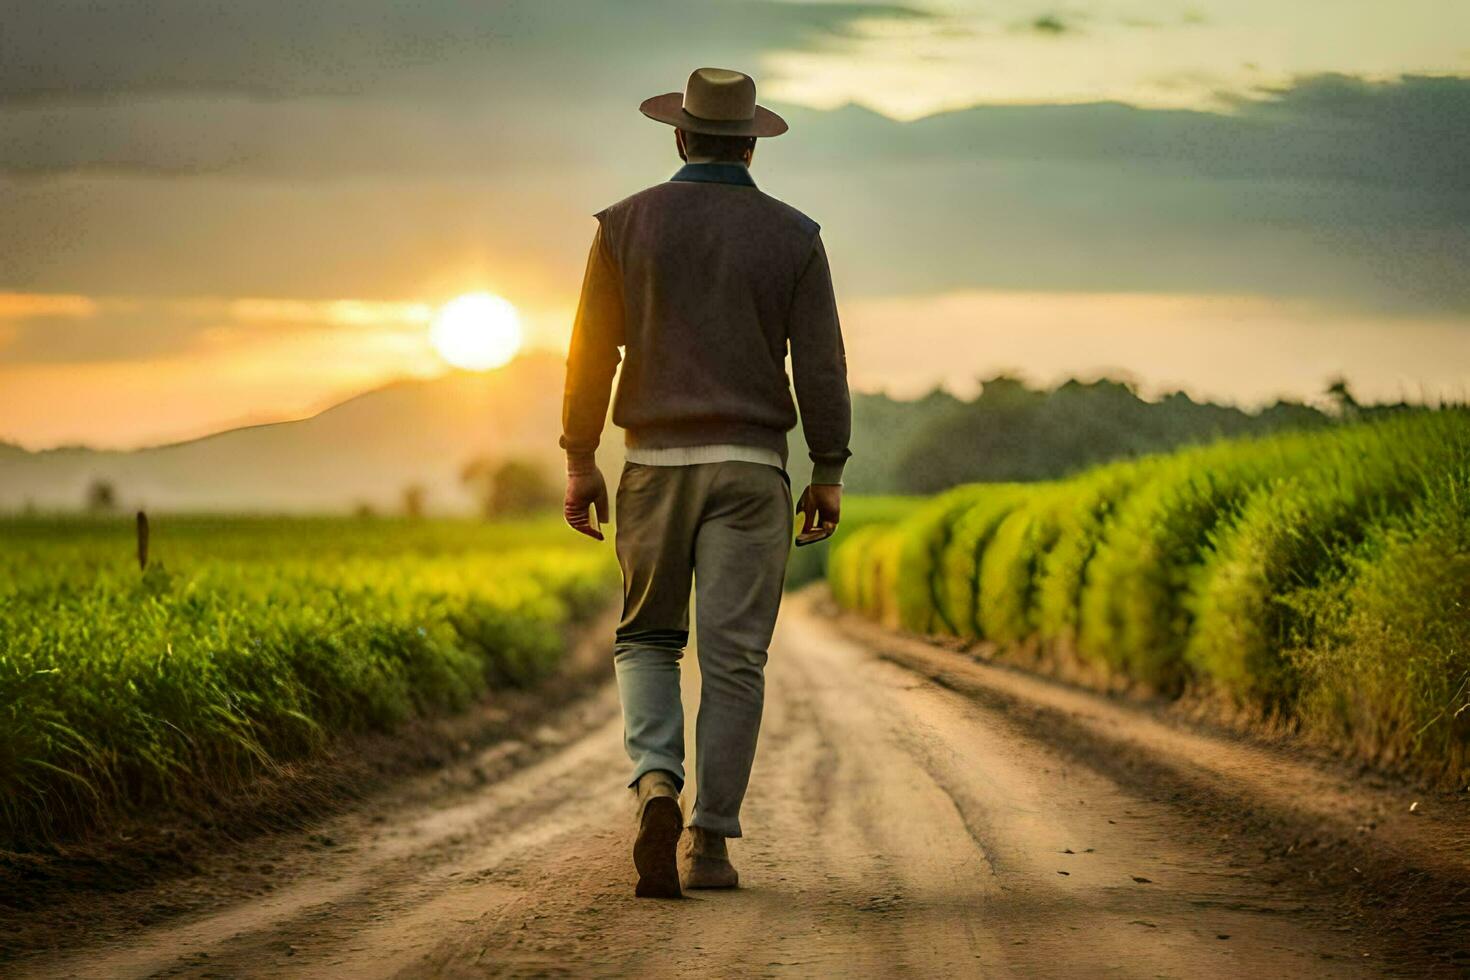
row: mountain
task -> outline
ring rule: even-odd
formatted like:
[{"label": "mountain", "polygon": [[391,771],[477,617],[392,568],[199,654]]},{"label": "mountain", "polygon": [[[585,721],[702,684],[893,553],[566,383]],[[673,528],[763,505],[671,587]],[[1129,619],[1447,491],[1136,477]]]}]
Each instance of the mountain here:
[{"label": "mountain", "polygon": [[558,443],[564,363],[558,355],[537,352],[524,355],[502,369],[484,374],[461,372],[430,380],[399,381],[357,396],[307,419],[235,429],[187,442],[132,451],[104,451],[73,447],[32,453],[0,443],[0,511],[74,509],[82,505],[89,486],[99,479],[113,484],[119,506],[162,510],[302,512],[345,511],[364,504],[380,510],[396,510],[404,487],[415,482],[427,488],[430,511],[470,510],[474,502],[458,481],[461,466],[476,456],[525,458],[542,462],[555,474],[562,466]]}]

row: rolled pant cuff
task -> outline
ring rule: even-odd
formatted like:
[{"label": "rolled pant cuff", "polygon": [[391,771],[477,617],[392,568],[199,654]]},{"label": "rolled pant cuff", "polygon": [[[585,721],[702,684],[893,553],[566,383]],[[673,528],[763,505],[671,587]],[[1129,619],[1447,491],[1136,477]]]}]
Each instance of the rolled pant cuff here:
[{"label": "rolled pant cuff", "polygon": [[661,770],[669,773],[673,776],[677,791],[682,791],[686,777],[681,763],[671,758],[647,757],[637,765],[628,787],[635,788],[640,778],[648,772]]},{"label": "rolled pant cuff", "polygon": [[689,826],[703,829],[727,838],[738,838],[743,836],[738,818],[718,816],[696,809],[689,822]]}]

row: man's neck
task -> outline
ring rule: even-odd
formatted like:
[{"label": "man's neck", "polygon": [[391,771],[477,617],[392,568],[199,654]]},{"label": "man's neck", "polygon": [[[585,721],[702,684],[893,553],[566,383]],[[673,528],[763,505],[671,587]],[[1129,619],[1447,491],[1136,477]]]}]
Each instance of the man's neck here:
[{"label": "man's neck", "polygon": [[725,159],[721,159],[709,157],[703,157],[687,156],[685,162],[689,164],[726,164],[746,167],[747,165],[743,160]]}]

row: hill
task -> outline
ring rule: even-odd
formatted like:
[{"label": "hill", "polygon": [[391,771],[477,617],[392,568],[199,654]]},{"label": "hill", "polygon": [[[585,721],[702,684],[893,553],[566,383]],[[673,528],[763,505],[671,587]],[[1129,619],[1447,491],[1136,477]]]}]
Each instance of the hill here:
[{"label": "hill", "polygon": [[235,429],[187,442],[133,451],[103,451],[73,447],[33,453],[0,445],[0,510],[78,508],[90,484],[99,479],[113,483],[120,506],[166,510],[298,512],[343,511],[364,503],[379,509],[396,509],[404,486],[417,482],[427,489],[430,510],[467,511],[473,503],[458,481],[460,468],[475,456],[532,458],[560,470],[558,438],[563,367],[560,356],[532,352],[491,374],[456,373],[429,380],[401,381],[361,394],[307,419]]}]

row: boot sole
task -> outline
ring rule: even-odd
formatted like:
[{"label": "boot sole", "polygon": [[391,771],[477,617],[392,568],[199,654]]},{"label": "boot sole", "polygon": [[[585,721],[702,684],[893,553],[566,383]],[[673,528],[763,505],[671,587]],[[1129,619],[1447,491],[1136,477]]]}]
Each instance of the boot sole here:
[{"label": "boot sole", "polygon": [[682,896],[677,866],[677,844],[683,829],[682,813],[676,799],[664,796],[651,798],[644,807],[633,851],[634,863],[639,875],[634,894],[639,897],[677,898]]}]

